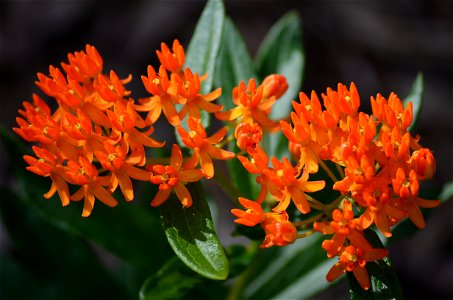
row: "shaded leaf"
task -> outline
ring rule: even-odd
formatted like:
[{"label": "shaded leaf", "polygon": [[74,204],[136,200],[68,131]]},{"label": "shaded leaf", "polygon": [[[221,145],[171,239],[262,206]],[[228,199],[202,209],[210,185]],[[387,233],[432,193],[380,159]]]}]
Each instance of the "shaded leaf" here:
[{"label": "shaded leaf", "polygon": [[162,206],[161,211],[161,218],[163,227],[168,240],[176,255],[190,268],[196,272],[210,279],[222,280],[227,278],[229,270],[229,264],[219,240],[216,234],[208,205],[204,196],[200,182],[188,185],[190,191],[193,199],[193,205],[189,208],[184,208],[175,196],[170,197]]},{"label": "shaded leaf", "polygon": [[139,300],[153,300],[176,299],[180,299],[186,295],[188,291],[196,285],[202,282],[202,278],[196,275],[176,257],[174,257],[167,262],[156,274],[151,276],[146,280],[141,289],[139,295]]},{"label": "shaded leaf", "polygon": [[221,0],[209,0],[202,13],[197,24],[193,35],[188,47],[186,58],[186,66],[191,68],[192,72],[196,72],[201,76],[208,73],[207,79],[202,83],[201,92],[204,94],[211,91],[214,75],[215,65],[221,42],[223,26],[225,15],[224,6]]},{"label": "shaded leaf", "polygon": [[253,63],[248,51],[247,47],[240,33],[231,20],[227,17],[225,21],[223,30],[221,48],[217,59],[214,80],[215,86],[222,86],[222,95],[218,102],[224,106],[224,111],[236,107],[232,101],[232,91],[234,87],[238,85],[240,81],[244,81],[247,85],[248,80],[252,78],[257,79]]},{"label": "shaded leaf", "polygon": [[255,60],[256,65],[259,75],[263,78],[271,74],[276,73],[284,75],[288,82],[289,86],[287,91],[272,109],[271,116],[276,119],[281,119],[287,117],[292,108],[291,104],[291,100],[296,99],[299,93],[303,78],[305,59],[303,48],[301,26],[299,17],[297,13],[293,11],[288,13],[273,25],[261,44],[258,50]]},{"label": "shaded leaf", "polygon": [[317,234],[298,240],[294,244],[284,247],[275,247],[267,249],[260,249],[257,254],[248,271],[245,272],[240,279],[244,284],[236,293],[232,298],[259,299],[290,299],[294,298],[301,299],[306,299],[314,295],[325,288],[328,284],[325,278],[327,272],[333,263],[328,260],[324,251],[322,251],[321,245],[323,238]]},{"label": "shaded leaf", "polygon": [[423,102],[423,94],[424,86],[423,73],[419,71],[416,78],[413,83],[408,95],[407,96],[403,101],[403,105],[405,106],[409,103],[407,102],[412,102],[413,106],[413,120],[411,125],[408,129],[408,131],[412,131],[415,126],[421,111]]}]

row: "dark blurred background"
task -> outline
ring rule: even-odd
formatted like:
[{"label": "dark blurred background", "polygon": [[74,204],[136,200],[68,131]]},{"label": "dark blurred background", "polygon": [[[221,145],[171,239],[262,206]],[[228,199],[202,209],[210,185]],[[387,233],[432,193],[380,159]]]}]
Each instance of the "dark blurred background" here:
[{"label": "dark blurred background", "polygon": [[[434,151],[438,166],[435,179],[423,188],[438,192],[444,183],[452,180],[453,118],[453,60],[453,5],[451,1],[406,1],[225,1],[226,11],[238,27],[253,55],[272,24],[288,11],[297,10],[302,18],[306,63],[302,91],[308,93],[313,89],[320,93],[329,86],[335,88],[338,82],[355,82],[362,97],[362,109],[370,113],[369,97],[379,92],[387,97],[392,90],[404,99],[419,70],[424,74],[424,105],[415,132],[421,135],[421,143]],[[104,59],[104,70],[114,69],[121,78],[133,73],[135,79],[128,87],[136,98],[146,94],[138,77],[145,73],[148,64],[157,65],[155,53],[162,41],[169,43],[175,38],[187,45],[205,2],[199,1],[1,1],[0,8],[0,124],[9,128],[15,125],[15,117],[22,101],[31,99],[31,94],[39,90],[34,84],[37,72],[47,73],[49,64],[56,65],[66,60],[67,53],[84,49],[86,43],[94,44]],[[426,228],[410,238],[399,241],[389,248],[407,299],[444,299],[453,297],[453,213],[453,206],[451,201],[441,207],[433,210]],[[0,147],[0,173],[2,186],[10,183],[8,161]],[[340,284],[318,298],[347,298],[346,287]],[[8,235],[1,229],[0,245],[1,251],[8,251]],[[225,230],[220,238],[227,243],[231,240]]]}]

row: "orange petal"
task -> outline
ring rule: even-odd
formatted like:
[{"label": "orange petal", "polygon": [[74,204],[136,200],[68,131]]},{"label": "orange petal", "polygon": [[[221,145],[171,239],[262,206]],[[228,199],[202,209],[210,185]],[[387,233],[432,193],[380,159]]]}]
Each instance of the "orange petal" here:
[{"label": "orange petal", "polygon": [[160,188],[151,202],[150,205],[154,207],[156,207],[160,205],[167,200],[171,192],[171,189],[161,190]]},{"label": "orange petal", "polygon": [[182,182],[195,182],[200,180],[203,176],[203,172],[200,170],[184,170],[179,172],[178,177]]},{"label": "orange petal", "polygon": [[203,151],[202,150],[199,154],[201,168],[203,171],[204,176],[209,179],[210,178],[212,178],[214,174],[214,168],[211,157],[209,156],[207,152]]},{"label": "orange petal", "polygon": [[212,157],[216,159],[223,160],[227,160],[233,158],[235,155],[235,153],[219,148],[215,146],[209,145],[207,149],[207,153]]},{"label": "orange petal", "polygon": [[192,199],[191,195],[189,191],[184,185],[179,182],[174,186],[174,187],[176,194],[178,198],[184,206],[185,207],[190,207],[192,204]]},{"label": "orange petal", "polygon": [[296,206],[298,210],[304,214],[310,212],[310,207],[304,193],[300,190],[299,189],[295,189],[291,191],[291,194],[293,201]]},{"label": "orange petal", "polygon": [[330,282],[336,279],[340,276],[345,272],[345,270],[338,261],[329,271],[326,276],[326,280]]},{"label": "orange petal", "polygon": [[180,149],[178,145],[177,144],[173,144],[172,149],[170,161],[170,165],[176,169],[178,171],[180,170],[182,162],[182,154]]},{"label": "orange petal", "polygon": [[379,248],[374,248],[376,249],[372,249],[365,252],[364,256],[365,260],[369,262],[371,261],[375,261],[383,258],[387,256],[388,256],[388,251],[387,249]]},{"label": "orange petal", "polygon": [[116,206],[118,202],[117,201],[114,197],[101,186],[97,184],[93,184],[89,187],[92,187],[95,197],[105,204],[111,207],[112,207]]},{"label": "orange petal", "polygon": [[412,205],[410,208],[409,213],[409,217],[413,224],[420,229],[424,228],[426,225],[424,218],[418,206],[416,205]]},{"label": "orange petal", "polygon": [[216,144],[221,141],[224,137],[226,135],[227,131],[226,127],[223,127],[211,136],[207,138],[206,139],[207,142],[211,144]]},{"label": "orange petal", "polygon": [[88,217],[91,213],[93,209],[94,205],[94,199],[95,199],[93,194],[89,192],[86,192],[85,195],[84,204],[82,214],[83,217]]},{"label": "orange petal", "polygon": [[124,172],[119,172],[115,174],[118,179],[118,182],[121,190],[124,196],[126,201],[130,201],[134,199],[134,194],[133,190],[132,183],[129,176]]},{"label": "orange petal", "polygon": [[363,267],[358,266],[354,269],[353,273],[355,277],[361,286],[364,290],[368,290],[370,287],[370,282],[367,270]]}]

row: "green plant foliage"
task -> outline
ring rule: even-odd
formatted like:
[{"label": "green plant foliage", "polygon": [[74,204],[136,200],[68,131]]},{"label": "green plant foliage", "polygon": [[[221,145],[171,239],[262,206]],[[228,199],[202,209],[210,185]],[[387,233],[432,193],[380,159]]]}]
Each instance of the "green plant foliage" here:
[{"label": "green plant foliage", "polygon": [[230,109],[236,106],[232,101],[232,91],[234,87],[238,85],[240,81],[244,81],[247,85],[248,80],[252,78],[257,79],[256,72],[251,58],[246,45],[240,33],[231,20],[227,17],[224,24],[221,47],[216,64],[216,69],[214,77],[214,86],[222,86],[222,95],[218,102],[224,106],[224,109]]},{"label": "green plant foliage", "polygon": [[[255,59],[255,64],[261,79],[273,73],[284,75],[286,78],[289,86],[286,92],[277,102],[272,109],[271,116],[276,119],[283,119],[288,117],[292,107],[292,100],[297,100],[302,83],[305,63],[305,56],[303,48],[301,26],[299,17],[296,12],[289,12],[273,25],[261,44]],[[275,133],[267,135],[263,141],[264,149],[269,156],[274,156],[279,158],[286,157],[290,157],[288,149],[288,142],[280,130]]]},{"label": "green plant foliage", "polygon": [[414,129],[422,108],[423,100],[424,86],[423,73],[419,72],[413,83],[408,95],[407,96],[403,101],[403,105],[406,106],[409,101],[411,101],[413,105],[413,121],[411,125],[408,129],[410,132]]},{"label": "green plant foliage", "polygon": [[277,73],[285,76],[288,82],[289,87],[287,91],[273,108],[271,116],[277,119],[287,118],[292,108],[291,101],[298,98],[299,93],[303,78],[303,74],[305,63],[305,57],[303,48],[301,26],[299,17],[296,12],[289,12],[273,25],[269,32],[264,39],[258,50],[255,60],[256,67],[261,78],[263,78],[270,74]]},{"label": "green plant foliage", "polygon": [[151,276],[146,280],[141,289],[139,295],[139,300],[155,300],[176,299],[180,299],[184,297],[188,291],[203,280],[198,276],[194,275],[193,272],[176,257],[174,257],[167,262],[157,273]]},{"label": "green plant foliage", "polygon": [[311,297],[322,290],[327,287],[328,283],[325,279],[325,275],[333,263],[327,259],[325,252],[321,250],[322,236],[315,234],[306,238],[297,241],[292,245],[285,247],[276,247],[259,250],[254,260],[247,271],[238,279],[243,284],[239,290],[235,291],[235,295],[230,295],[230,299],[297,299],[306,299]]},{"label": "green plant foliage", "polygon": [[172,196],[162,205],[161,212],[161,218],[163,227],[169,243],[178,257],[190,268],[196,272],[208,278],[218,280],[226,279],[229,271],[229,264],[215,231],[209,208],[207,203],[200,183],[187,185],[193,198],[193,205],[189,208],[184,208],[176,197]]},{"label": "green plant foliage", "polygon": [[222,1],[214,0],[209,0],[200,17],[189,45],[186,57],[186,66],[190,67],[193,73],[197,72],[201,76],[208,73],[208,78],[202,83],[201,90],[203,94],[211,92],[214,75],[215,65],[222,38],[222,33],[225,15],[224,6]]},{"label": "green plant foliage", "polygon": [[[222,86],[223,94],[218,102],[227,109],[234,107],[231,94],[234,87],[238,85],[241,80],[247,83],[250,78],[256,78],[253,62],[248,52],[247,47],[242,37],[233,23],[229,18],[226,18],[224,26],[222,45],[217,62],[215,76],[215,86]],[[247,197],[251,199],[257,194],[256,188],[257,188],[254,178],[242,165],[236,158],[227,162],[231,180],[235,186],[240,192],[240,196]],[[230,151],[239,152],[240,150],[234,143],[230,143]],[[232,200],[237,201],[237,197]]]},{"label": "green plant foliage", "polygon": [[[358,283],[352,274],[347,274],[348,286],[349,284],[350,299],[403,299],[402,291],[399,283],[398,278],[389,258],[385,257],[386,258],[376,261],[366,263],[366,268],[369,274],[371,283],[371,287],[368,291],[364,291]],[[374,248],[384,248],[384,246],[377,235],[373,230],[369,229],[364,232],[367,239]]]},{"label": "green plant foliage", "polygon": [[[88,294],[95,298],[112,298],[133,299],[126,292],[125,285],[116,278],[100,264],[98,257],[85,240],[54,227],[38,214],[36,210],[10,190],[0,188],[1,197],[0,202],[0,209],[1,217],[12,243],[11,249],[12,253],[2,253],[0,273],[0,298],[5,299],[49,299],[53,298],[76,299],[84,298]],[[27,288],[18,288],[18,283],[24,284]]]}]

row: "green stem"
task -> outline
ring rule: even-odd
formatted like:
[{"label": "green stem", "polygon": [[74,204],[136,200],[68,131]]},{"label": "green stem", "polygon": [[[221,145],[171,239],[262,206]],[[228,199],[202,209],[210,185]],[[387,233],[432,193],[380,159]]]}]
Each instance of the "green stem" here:
[{"label": "green stem", "polygon": [[335,163],[337,169],[342,179],[345,177],[345,174],[342,168],[339,164]]},{"label": "green stem", "polygon": [[293,225],[297,227],[297,226],[301,226],[316,222],[319,219],[325,214],[323,213],[321,213],[308,219],[297,222],[293,222]]},{"label": "green stem", "polygon": [[325,161],[321,160],[317,155],[317,159],[319,164],[324,170],[332,180],[333,182],[337,182],[338,180],[331,170],[328,167],[324,162]]}]

